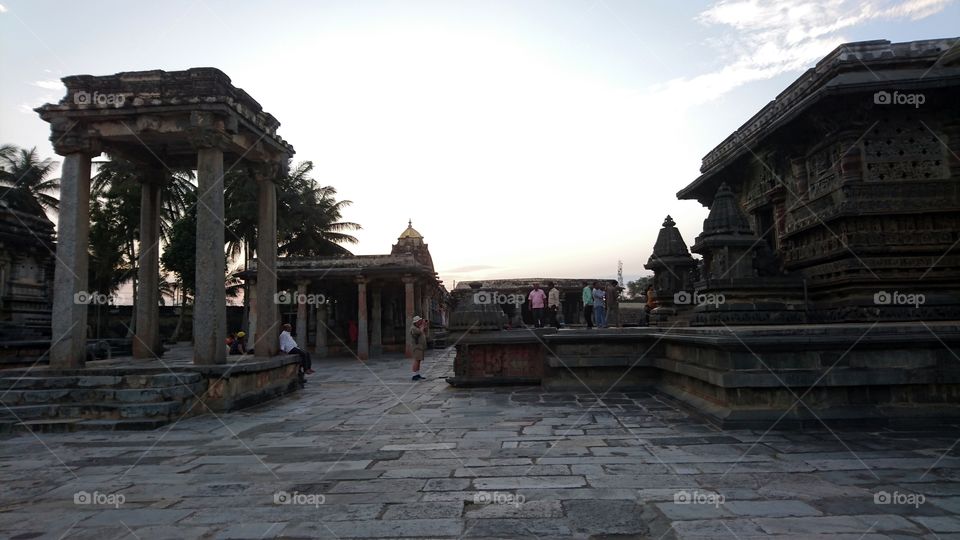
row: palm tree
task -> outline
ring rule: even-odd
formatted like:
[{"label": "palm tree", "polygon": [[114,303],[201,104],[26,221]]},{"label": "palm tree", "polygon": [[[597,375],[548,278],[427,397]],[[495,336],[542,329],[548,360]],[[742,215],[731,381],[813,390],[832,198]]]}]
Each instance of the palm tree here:
[{"label": "palm tree", "polygon": [[[96,201],[102,201],[114,210],[111,216],[113,233],[111,237],[115,251],[123,254],[126,272],[121,282],[132,281],[134,305],[137,301],[137,267],[139,251],[140,199],[140,180],[144,172],[141,165],[118,157],[112,157],[110,161],[99,164],[97,173],[92,180],[92,198]],[[161,240],[167,241],[172,225],[181,218],[195,189],[192,170],[171,171],[162,183],[160,227]],[[128,332],[134,332],[135,316],[132,315]]]},{"label": "palm tree", "polygon": [[32,195],[45,210],[57,211],[59,203],[58,199],[50,193],[59,192],[60,184],[59,178],[48,178],[60,164],[48,158],[40,159],[35,147],[29,150],[17,147],[13,145],[5,144],[0,147],[0,184],[24,190]]},{"label": "palm tree", "polygon": [[309,175],[313,168],[313,162],[305,161],[297,165],[278,185],[278,231],[280,238],[279,253],[283,255],[312,256],[323,256],[349,254],[343,243],[354,244],[358,242],[357,238],[347,233],[361,229],[359,224],[351,222],[341,222],[342,211],[353,202],[346,200],[339,201],[335,200],[336,189],[331,186],[321,186]]},{"label": "palm tree", "polygon": [[243,255],[243,270],[248,269],[248,263],[254,252],[257,240],[258,206],[258,185],[256,180],[248,171],[241,168],[236,168],[226,173],[224,180],[225,190],[224,194],[225,204],[224,218],[225,223],[227,248],[227,257],[232,260]]},{"label": "palm tree", "polygon": [[[143,168],[136,163],[117,157],[111,157],[110,161],[99,164],[97,174],[93,177],[91,187],[93,196],[110,198],[118,196],[129,199],[131,203],[126,220],[131,231],[138,231],[140,211],[140,180],[143,174]],[[169,171],[161,186],[161,238],[165,240],[169,238],[170,227],[181,217],[191,200],[190,196],[196,188],[194,174],[190,169]]]}]

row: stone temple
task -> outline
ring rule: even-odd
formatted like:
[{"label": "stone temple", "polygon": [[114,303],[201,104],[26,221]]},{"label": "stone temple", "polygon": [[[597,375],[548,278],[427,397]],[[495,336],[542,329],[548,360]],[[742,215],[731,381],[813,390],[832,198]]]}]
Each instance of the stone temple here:
[{"label": "stone temple", "polygon": [[724,297],[725,303],[704,302],[679,318],[694,325],[817,323],[960,319],[960,253],[954,250],[960,235],[960,102],[957,98],[960,60],[952,39],[899,43],[872,41],[843,45],[821,60],[702,159],[701,175],[677,194],[680,199],[695,199],[711,209],[691,249],[702,256],[700,269],[693,269],[684,245],[658,244],[649,266],[656,271],[657,298],[671,305],[673,296],[682,290],[705,297]]}]

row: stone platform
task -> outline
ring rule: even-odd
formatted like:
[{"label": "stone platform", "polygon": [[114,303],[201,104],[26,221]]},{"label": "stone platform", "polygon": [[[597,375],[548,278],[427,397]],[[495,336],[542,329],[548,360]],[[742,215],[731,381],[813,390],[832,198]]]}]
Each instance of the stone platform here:
[{"label": "stone platform", "polygon": [[362,363],[344,359],[318,360],[305,388],[266,405],[236,412],[189,417],[154,432],[0,434],[0,537],[54,539],[312,539],[381,538],[700,539],[954,539],[960,537],[960,428],[946,422],[935,429],[842,428],[798,431],[722,430],[695,417],[668,396],[642,391],[550,390],[538,387],[452,388],[443,379],[451,374],[452,354],[429,351],[424,366],[425,382],[410,383],[408,361],[392,357]]},{"label": "stone platform", "polygon": [[123,357],[90,362],[82,369],[55,369],[45,366],[0,371],[0,432],[22,430],[40,431],[129,430],[153,429],[184,417],[211,412],[225,412],[257,404],[296,390],[299,386],[297,375],[297,356],[284,355],[268,359],[255,358],[251,355],[228,357],[230,363],[218,365],[193,365],[190,345],[182,344],[173,348],[161,359],[146,360]]},{"label": "stone platform", "polygon": [[[577,388],[584,384],[593,388],[656,389],[688,404],[714,422],[725,427],[798,427],[845,423],[894,425],[921,422],[931,425],[960,418],[960,359],[953,349],[960,345],[960,324],[948,322],[731,327],[531,330],[515,330],[463,336],[457,345],[456,375],[449,382],[458,386],[518,383],[539,384],[552,389]],[[540,357],[544,364],[542,368],[535,365]]]}]

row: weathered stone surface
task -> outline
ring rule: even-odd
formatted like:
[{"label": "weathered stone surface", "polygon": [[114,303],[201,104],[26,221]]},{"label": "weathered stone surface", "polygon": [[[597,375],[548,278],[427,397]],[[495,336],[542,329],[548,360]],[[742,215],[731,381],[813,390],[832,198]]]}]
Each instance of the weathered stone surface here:
[{"label": "weathered stone surface", "polygon": [[[607,393],[604,400],[633,402],[632,418],[647,417],[630,434],[544,436],[527,447],[505,448],[502,433],[521,425],[594,426],[601,430],[627,421],[627,411],[578,399],[576,394],[521,388],[451,390],[441,378],[449,372],[451,353],[431,353],[425,362],[430,380],[413,386],[407,380],[408,365],[389,357],[368,361],[367,366],[333,358],[315,364],[317,372],[300,395],[252,410],[186,418],[165,428],[148,432],[3,435],[0,444],[0,530],[1,537],[100,538],[130,535],[120,519],[140,538],[414,538],[512,538],[533,534],[541,538],[660,538],[701,538],[824,537],[848,539],[955,535],[960,460],[944,453],[960,436],[960,428],[945,424],[934,430],[857,429],[722,432],[657,394]],[[122,506],[73,504],[79,491],[124,495]],[[926,496],[923,504],[877,504],[873,498],[880,492]],[[674,498],[682,491],[724,496],[718,504],[677,504]],[[289,504],[274,502],[279,492],[287,493]],[[699,473],[704,466],[717,466],[716,472]],[[397,402],[398,398],[415,410],[416,416]],[[437,449],[418,445],[448,443]],[[794,464],[816,463],[798,471]]]},{"label": "weathered stone surface", "polygon": [[609,534],[643,534],[647,532],[647,526],[641,518],[641,509],[638,504],[626,501],[603,501],[575,500],[573,501],[564,501],[563,506],[572,527],[579,532],[602,530]]}]

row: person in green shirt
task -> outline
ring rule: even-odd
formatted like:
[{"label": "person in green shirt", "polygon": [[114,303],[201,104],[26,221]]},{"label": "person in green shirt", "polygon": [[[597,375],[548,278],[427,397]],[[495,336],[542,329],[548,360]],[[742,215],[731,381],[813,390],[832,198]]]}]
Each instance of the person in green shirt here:
[{"label": "person in green shirt", "polygon": [[586,321],[588,330],[589,329],[593,328],[593,300],[592,287],[585,281],[582,292],[583,310],[584,317]]}]

